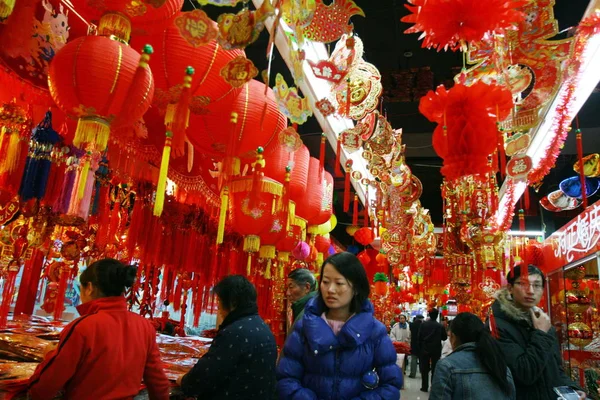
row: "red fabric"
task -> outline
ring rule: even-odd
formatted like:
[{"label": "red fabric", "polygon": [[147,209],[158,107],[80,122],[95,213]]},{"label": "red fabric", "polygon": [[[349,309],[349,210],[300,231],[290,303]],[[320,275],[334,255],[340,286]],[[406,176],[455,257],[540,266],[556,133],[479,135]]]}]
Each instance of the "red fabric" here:
[{"label": "red fabric", "polygon": [[65,389],[65,399],[131,399],[138,394],[143,378],[151,399],[168,399],[170,386],[163,369],[156,340],[156,331],[149,321],[138,315],[127,311],[125,297],[118,296],[98,299],[76,307],[81,317],[72,322],[63,330],[58,347],[49,353],[30,379],[29,392],[32,399],[52,399],[59,390]]}]

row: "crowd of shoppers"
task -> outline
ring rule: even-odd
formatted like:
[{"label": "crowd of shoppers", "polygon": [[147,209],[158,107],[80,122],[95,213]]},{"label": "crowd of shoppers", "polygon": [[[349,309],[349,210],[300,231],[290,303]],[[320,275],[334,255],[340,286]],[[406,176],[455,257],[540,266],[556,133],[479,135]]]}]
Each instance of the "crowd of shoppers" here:
[{"label": "crowd of shoppers", "polygon": [[[237,275],[224,278],[213,289],[218,301],[218,332],[208,352],[178,382],[184,395],[207,399],[288,399],[292,400],[345,399],[399,400],[403,381],[392,340],[411,344],[410,378],[415,378],[417,360],[420,366],[422,391],[429,391],[431,400],[478,399],[557,399],[556,387],[565,386],[575,390],[580,400],[587,396],[565,373],[555,331],[548,316],[538,307],[545,285],[545,276],[536,266],[516,267],[507,276],[508,284],[498,292],[491,308],[491,318],[484,324],[475,314],[461,313],[446,326],[438,323],[438,309],[429,310],[426,322],[420,314],[409,324],[405,315],[389,332],[374,316],[372,303],[368,300],[370,287],[365,270],[357,257],[349,253],[339,253],[328,258],[322,265],[318,282],[309,270],[299,269],[289,274],[286,294],[290,305],[289,334],[279,359],[274,337],[267,325],[258,314],[256,289],[245,277]],[[63,330],[58,346],[49,352],[30,380],[29,395],[31,399],[50,399],[60,392],[67,398],[121,399],[135,397],[143,380],[151,400],[169,399],[170,385],[162,369],[154,327],[142,317],[127,310],[124,293],[134,282],[136,270],[116,260],[104,259],[91,264],[80,276],[82,304],[78,308],[80,316]],[[446,346],[445,357],[440,361],[444,340]]]}]

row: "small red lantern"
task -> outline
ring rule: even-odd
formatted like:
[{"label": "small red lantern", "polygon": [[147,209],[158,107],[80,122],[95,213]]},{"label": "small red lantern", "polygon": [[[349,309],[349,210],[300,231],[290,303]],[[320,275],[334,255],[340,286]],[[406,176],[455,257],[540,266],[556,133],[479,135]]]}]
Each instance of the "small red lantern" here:
[{"label": "small red lantern", "polygon": [[333,177],[329,172],[325,171],[323,174],[322,184],[323,188],[323,196],[321,200],[320,208],[319,213],[315,218],[308,222],[312,225],[320,225],[325,223],[330,220],[333,213],[333,197],[334,181]]},{"label": "small red lantern", "polygon": [[308,178],[305,196],[297,201],[296,214],[307,220],[310,225],[316,225],[315,222],[319,219],[324,195],[323,176],[323,168],[321,167],[319,159],[311,157],[309,163]]},{"label": "small red lantern", "polygon": [[79,120],[74,141],[75,146],[80,146],[84,143],[94,143],[101,152],[106,148],[111,128],[130,125],[140,119],[150,106],[154,90],[153,78],[147,63],[152,50],[150,46],[146,47],[142,56],[128,46],[114,40],[99,36],[85,36],[70,42],[57,53],[50,66],[49,77],[49,87],[52,97],[56,103],[68,116]]},{"label": "small red lantern", "polygon": [[277,181],[281,182],[285,181],[286,167],[291,165],[291,173],[289,187],[291,200],[297,203],[306,196],[306,190],[309,173],[309,166],[310,154],[308,148],[303,145],[296,151],[291,153],[287,151],[284,145],[279,144],[278,146],[274,146],[265,151],[265,159],[268,160],[264,170],[265,175]]},{"label": "small red lantern", "polygon": [[371,228],[363,227],[356,231],[354,235],[355,240],[364,246],[366,246],[370,244],[375,240],[375,236]]},{"label": "small red lantern", "polygon": [[371,259],[367,251],[361,251],[363,252],[359,253],[357,257],[364,267],[367,268],[371,261]]}]

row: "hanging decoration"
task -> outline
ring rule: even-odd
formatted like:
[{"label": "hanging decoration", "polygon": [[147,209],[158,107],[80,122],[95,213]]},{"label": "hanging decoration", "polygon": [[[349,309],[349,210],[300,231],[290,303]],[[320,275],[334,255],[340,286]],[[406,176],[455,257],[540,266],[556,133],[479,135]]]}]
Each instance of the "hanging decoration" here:
[{"label": "hanging decoration", "polygon": [[444,165],[441,171],[446,179],[451,180],[467,175],[484,175],[492,169],[487,159],[496,147],[497,126],[496,121],[505,119],[512,108],[512,99],[509,91],[498,86],[478,82],[470,86],[458,84],[448,91],[441,85],[435,92],[430,91],[427,96],[421,99],[419,111],[430,120],[438,124],[434,132],[433,144],[436,152],[444,161]]},{"label": "hanging decoration", "polygon": [[270,0],[264,0],[261,6],[258,10],[252,11],[246,8],[236,14],[226,13],[220,15],[217,20],[219,32],[219,42],[226,50],[235,49],[242,49],[255,42],[264,28],[264,23],[266,19],[274,15],[275,10]]},{"label": "hanging decoration", "polygon": [[327,6],[322,0],[316,0],[316,8],[309,24],[301,29],[304,37],[312,41],[327,43],[338,40],[344,34],[350,34],[353,30],[353,24],[348,22],[351,17],[356,15],[364,17],[365,15],[362,9],[352,0],[336,0]]},{"label": "hanging decoration", "polygon": [[273,91],[277,100],[280,110],[292,123],[299,124],[305,123],[309,117],[313,115],[307,98],[301,97],[295,87],[289,87],[284,78],[280,73],[277,73],[274,86]]},{"label": "hanging decoration", "polygon": [[315,105],[318,111],[325,117],[327,117],[335,114],[336,113],[336,109],[329,99],[325,98],[324,98],[315,103]]},{"label": "hanging decoration", "polygon": [[220,72],[221,77],[233,87],[235,88],[239,88],[258,75],[258,70],[250,60],[242,56],[239,56],[231,60],[222,68]]},{"label": "hanging decoration", "polygon": [[383,91],[383,87],[381,81],[381,75],[375,66],[362,60],[357,66],[353,68],[346,78],[341,84],[334,87],[335,99],[338,109],[338,113],[349,117],[355,120],[359,120],[365,117],[369,113],[374,111],[378,106],[380,97]]},{"label": "hanging decoration", "polygon": [[435,49],[439,51],[449,49],[453,50],[460,49],[465,50],[468,43],[480,41],[493,34],[502,34],[509,30],[515,29],[517,24],[525,19],[525,14],[517,9],[525,5],[528,1],[506,0],[493,0],[482,2],[475,0],[462,0],[450,2],[443,0],[410,0],[406,7],[411,13],[407,16],[403,17],[401,21],[415,24],[404,33],[413,33],[422,32],[423,42],[423,47]]},{"label": "hanging decoration", "polygon": [[174,23],[178,29],[181,36],[191,45],[195,47],[205,46],[217,38],[218,34],[215,23],[211,20],[203,10],[197,9],[190,12],[181,13],[180,15],[175,18]]}]

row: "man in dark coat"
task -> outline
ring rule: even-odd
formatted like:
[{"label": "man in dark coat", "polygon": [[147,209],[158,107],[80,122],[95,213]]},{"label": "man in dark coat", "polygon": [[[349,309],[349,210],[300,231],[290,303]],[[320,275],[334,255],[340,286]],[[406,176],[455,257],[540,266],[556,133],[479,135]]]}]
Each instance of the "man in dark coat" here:
[{"label": "man in dark coat", "polygon": [[209,350],[186,375],[182,376],[178,381],[184,394],[190,397],[197,397],[203,400],[272,400],[276,399],[275,388],[276,383],[275,368],[277,353],[275,339],[269,328],[258,314],[256,301],[257,295],[255,288],[244,276],[234,275],[225,278],[214,287],[213,291],[217,296],[219,304],[218,321],[222,319],[217,335],[214,339]]},{"label": "man in dark coat", "polygon": [[498,342],[506,359],[506,363],[511,370],[515,383],[517,400],[554,400],[558,397],[553,388],[561,386],[568,386],[578,391],[581,399],[585,398],[584,392],[568,377],[563,368],[561,355],[555,329],[551,324],[549,317],[537,305],[541,299],[545,285],[545,275],[536,267],[530,264],[527,276],[521,276],[521,267],[517,265],[507,277],[508,285],[496,293],[496,299],[492,306],[493,323],[491,323],[493,332],[498,335]]},{"label": "man in dark coat", "polygon": [[316,286],[316,279],[310,270],[301,268],[293,271],[288,275],[286,286],[286,295],[290,309],[288,316],[287,334],[290,334],[295,323],[302,318],[306,304],[309,300],[317,295]]},{"label": "man in dark coat", "polygon": [[419,331],[424,318],[421,314],[414,317],[413,321],[410,325],[411,337],[411,346],[410,365],[410,369],[409,378],[415,378],[417,369],[417,363],[419,355]]},{"label": "man in dark coat", "polygon": [[429,386],[429,372],[431,369],[432,377],[435,371],[435,367],[441,356],[442,342],[447,339],[447,334],[445,329],[437,320],[439,312],[436,308],[429,311],[430,319],[423,323],[420,328],[419,335],[419,355],[420,370],[422,377],[422,386],[420,390],[427,393]]}]

